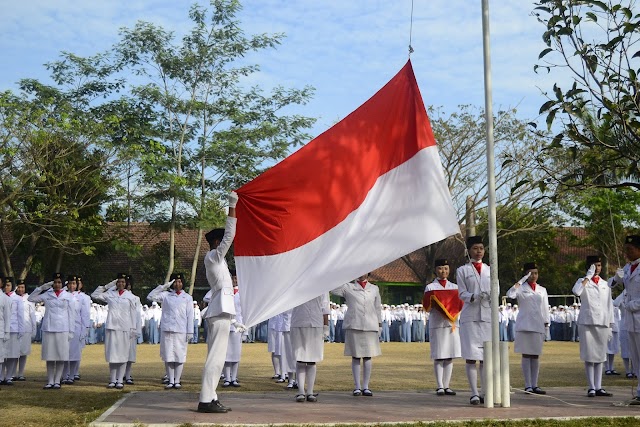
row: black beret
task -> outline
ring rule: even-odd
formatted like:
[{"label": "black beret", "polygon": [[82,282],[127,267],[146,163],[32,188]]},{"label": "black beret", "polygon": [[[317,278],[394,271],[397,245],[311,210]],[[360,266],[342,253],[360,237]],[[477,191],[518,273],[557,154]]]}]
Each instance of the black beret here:
[{"label": "black beret", "polygon": [[586,262],[587,268],[596,263],[601,262],[601,257],[598,255],[590,255],[586,257]]},{"label": "black beret", "polygon": [[74,281],[78,280],[76,279],[78,278],[74,275],[68,275],[67,278],[67,282]]},{"label": "black beret", "polygon": [[634,246],[640,248],[640,236],[638,235],[630,235],[625,238],[625,244],[629,244]]},{"label": "black beret", "polygon": [[225,230],[222,228],[217,228],[212,230],[205,234],[205,238],[209,244],[210,244],[217,240],[221,241],[223,239]]},{"label": "black beret", "polygon": [[183,273],[172,273],[170,277],[170,280],[174,280],[179,279],[182,281],[186,280]]},{"label": "black beret", "polygon": [[13,277],[9,277],[11,276],[7,277],[4,277],[3,280],[3,284],[5,284],[5,285],[9,283],[10,283],[14,284],[12,283],[14,282]]},{"label": "black beret", "polygon": [[25,285],[25,280],[23,279],[18,279],[16,285],[16,286],[21,285]]},{"label": "black beret", "polygon": [[538,269],[538,267],[536,263],[534,262],[528,262],[523,264],[523,272],[534,269]]},{"label": "black beret", "polygon": [[61,274],[63,273],[57,272],[53,274],[52,279],[53,280],[59,279],[62,280],[63,275]]},{"label": "black beret", "polygon": [[117,273],[116,278],[116,280],[121,279],[125,279],[126,281],[127,275],[124,273]]},{"label": "black beret", "polygon": [[449,264],[448,260],[446,259],[436,259],[434,263],[434,267],[443,266],[448,266]]},{"label": "black beret", "polygon": [[466,241],[466,245],[467,249],[471,248],[473,245],[478,244],[482,244],[484,245],[483,241],[482,236],[469,236]]}]

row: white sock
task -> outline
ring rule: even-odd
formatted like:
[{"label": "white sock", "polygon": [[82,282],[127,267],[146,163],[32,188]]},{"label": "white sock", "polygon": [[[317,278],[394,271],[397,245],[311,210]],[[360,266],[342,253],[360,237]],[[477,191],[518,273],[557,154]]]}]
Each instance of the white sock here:
[{"label": "white sock", "polygon": [[607,354],[607,369],[605,369],[610,371],[614,369],[614,362],[615,354]]},{"label": "white sock", "polygon": [[369,384],[371,375],[372,365],[372,359],[370,358],[363,358],[363,379],[362,383],[363,389],[369,389]]},{"label": "white sock", "polygon": [[184,365],[185,364],[176,362],[174,370],[175,370],[175,374],[174,383],[180,383],[181,381],[181,377],[183,370]]},{"label": "white sock", "polygon": [[55,362],[53,361],[46,361],[47,372],[48,380],[48,384],[54,384],[55,378]]},{"label": "white sock", "polygon": [[172,362],[168,362],[167,365],[167,369],[168,383],[170,384],[174,384],[175,382],[175,364]]},{"label": "white sock", "polygon": [[125,379],[129,379],[131,377],[131,373],[132,367],[133,362],[127,362],[126,364],[124,377]]},{"label": "white sock", "polygon": [[110,375],[110,383],[116,383],[117,381],[117,369],[118,365],[114,363],[110,363],[109,365]]},{"label": "white sock", "polygon": [[72,380],[79,370],[79,367],[80,361],[71,361],[69,364],[69,376]]},{"label": "white sock", "polygon": [[239,362],[232,362],[231,365],[231,375],[232,381],[237,381],[238,376]]},{"label": "white sock", "polygon": [[308,394],[313,394],[314,390],[314,386],[315,382],[317,369],[316,366],[317,366],[314,362],[314,364],[306,366],[307,382],[308,383],[307,390]]},{"label": "white sock", "polygon": [[63,364],[63,371],[62,378],[67,379],[69,378],[70,368],[70,362],[68,361],[64,361]]},{"label": "white sock", "polygon": [[438,389],[444,388],[443,383],[444,369],[444,365],[443,361],[439,360],[434,360],[434,371],[436,379],[437,386],[437,390]]},{"label": "white sock", "polygon": [[540,363],[539,358],[532,358],[530,359],[531,369],[531,380],[532,386],[533,388],[538,387],[538,383],[539,373]]},{"label": "white sock", "polygon": [[595,373],[594,364],[589,362],[585,362],[585,368],[588,385],[589,390],[590,389],[594,389],[595,391],[595,376],[594,378]]},{"label": "white sock", "polygon": [[484,397],[484,391],[483,389],[485,381],[484,374],[484,365],[482,361],[480,361],[479,364],[478,370],[479,374],[480,388],[480,396]]},{"label": "white sock", "polygon": [[450,380],[452,375],[453,361],[452,359],[448,359],[443,362],[444,372],[443,381],[444,389],[449,388],[450,384]]},{"label": "white sock", "polygon": [[27,357],[28,356],[24,355],[19,358],[18,375],[19,376],[24,376],[24,371],[26,364]]},{"label": "white sock", "polygon": [[293,384],[296,380],[295,372],[291,371],[293,372],[288,372],[289,382],[289,384]]},{"label": "white sock", "polygon": [[274,353],[272,353],[272,362],[274,370],[274,375],[281,375],[280,362],[280,356],[278,356]]},{"label": "white sock", "polygon": [[126,363],[122,363],[118,365],[117,374],[117,382],[119,383],[123,383],[124,376],[126,365]]},{"label": "white sock", "polygon": [[55,373],[54,384],[60,384],[63,373],[64,367],[64,362],[60,361],[59,362],[55,362],[56,366]]},{"label": "white sock", "polygon": [[628,358],[622,358],[625,370],[625,373],[631,373],[630,366],[630,359]]},{"label": "white sock", "polygon": [[361,389],[360,384],[360,359],[356,358],[352,358],[352,374],[354,379],[354,383],[355,389]]},{"label": "white sock", "polygon": [[478,377],[478,371],[476,363],[471,364],[469,363],[465,363],[465,367],[466,373],[470,387],[472,397],[473,396],[479,396],[477,383]]},{"label": "white sock", "polygon": [[223,371],[224,369],[224,379],[226,382],[230,382],[231,380],[231,369],[230,362],[226,362],[225,361]]},{"label": "white sock", "polygon": [[603,367],[603,363],[595,363],[593,364],[594,368],[594,381],[595,389],[598,390],[602,388],[602,381]]},{"label": "white sock", "polygon": [[532,388],[531,367],[531,359],[527,357],[522,357],[521,361],[521,365],[524,378],[525,388],[525,389],[530,388]]},{"label": "white sock", "polygon": [[7,380],[11,380],[15,375],[15,373],[18,361],[18,358],[10,358],[12,359],[8,359],[7,370]]},{"label": "white sock", "polygon": [[298,381],[298,393],[301,394],[306,395],[305,391],[306,371],[307,365],[303,362],[296,362],[296,373]]}]

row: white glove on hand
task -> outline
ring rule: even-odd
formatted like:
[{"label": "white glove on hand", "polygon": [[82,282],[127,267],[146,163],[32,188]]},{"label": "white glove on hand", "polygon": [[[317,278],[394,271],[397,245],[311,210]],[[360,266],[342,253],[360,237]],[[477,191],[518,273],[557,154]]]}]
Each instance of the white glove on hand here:
[{"label": "white glove on hand", "polygon": [[615,273],[614,280],[617,282],[622,282],[624,278],[624,270],[620,268],[616,270],[616,275]]},{"label": "white glove on hand", "polygon": [[106,285],[105,284],[105,289],[107,289],[107,290],[115,287],[116,285],[117,280],[114,280],[110,282]]},{"label": "white glove on hand", "polygon": [[193,334],[191,333],[187,333],[187,343],[191,343],[189,342],[193,341]]},{"label": "white glove on hand", "polygon": [[530,277],[531,273],[530,270],[527,274],[520,279],[519,279],[517,283],[520,285],[521,285],[525,282],[526,282],[529,277]]},{"label": "white glove on hand", "polygon": [[172,280],[168,282],[163,285],[163,289],[167,290],[172,286],[175,281],[175,279]]},{"label": "white glove on hand", "polygon": [[611,325],[608,329],[608,336],[607,341],[611,341],[612,337],[613,339],[613,333]]},{"label": "white glove on hand", "polygon": [[130,329],[130,339],[137,339],[137,333],[136,329],[132,329],[131,331]]},{"label": "white glove on hand", "polygon": [[54,281],[50,281],[40,286],[40,290],[43,292],[48,290],[48,289],[52,288],[53,282]]},{"label": "white glove on hand", "polygon": [[631,300],[626,303],[626,307],[629,312],[636,312],[640,310],[640,300]]},{"label": "white glove on hand", "polygon": [[68,335],[68,341],[70,341],[74,338],[74,334],[73,332],[69,332]]},{"label": "white glove on hand", "polygon": [[330,337],[329,330],[329,326],[327,325],[323,325],[323,339],[326,341],[328,341]]},{"label": "white glove on hand", "polygon": [[237,204],[238,200],[238,196],[236,192],[235,191],[231,191],[228,197],[229,208],[235,208]]},{"label": "white glove on hand", "polygon": [[595,264],[592,264],[589,268],[586,274],[585,278],[589,279],[590,280],[594,277],[596,268]]},{"label": "white glove on hand", "polygon": [[242,333],[246,332],[247,329],[245,325],[236,321],[235,320],[232,324],[235,328],[237,333]]},{"label": "white glove on hand", "polygon": [[490,302],[490,294],[484,291],[480,293],[480,299],[481,301],[485,301]]},{"label": "white glove on hand", "polygon": [[80,334],[80,341],[81,341],[85,340],[88,334],[89,329],[87,328],[84,329],[83,328]]}]

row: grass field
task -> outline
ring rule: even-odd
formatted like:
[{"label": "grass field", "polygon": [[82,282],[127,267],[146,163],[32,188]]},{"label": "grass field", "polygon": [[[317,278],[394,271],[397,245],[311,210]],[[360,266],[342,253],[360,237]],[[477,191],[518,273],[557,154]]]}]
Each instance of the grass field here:
[{"label": "grass field", "polygon": [[[12,387],[2,386],[0,393],[0,425],[8,427],[27,426],[86,426],[127,392],[142,390],[162,390],[161,378],[165,371],[159,357],[159,346],[145,344],[138,346],[138,363],[134,364],[133,373],[136,384],[121,391],[107,390],[108,368],[104,358],[104,347],[100,345],[86,346],[80,371],[82,380],[57,391],[41,389],[46,381],[45,363],[40,360],[40,347],[35,345],[27,363],[26,382],[18,382]],[[371,390],[435,390],[432,362],[428,359],[429,343],[382,343],[383,356],[374,359]],[[577,343],[563,342],[546,342],[541,362],[540,387],[586,386],[583,364],[579,359]],[[270,357],[264,343],[244,344],[239,376],[242,387],[237,389],[224,389],[222,393],[262,391],[283,392],[283,387],[269,379],[273,374]],[[316,391],[331,390],[351,391],[353,387],[349,357],[342,356],[343,344],[327,344],[325,348],[325,360],[318,365]],[[183,391],[168,391],[166,393],[199,392],[201,371],[206,353],[205,343],[188,346],[188,358],[182,378]],[[595,418],[589,421],[572,421],[564,423],[555,421],[514,423],[508,425],[572,426],[638,426],[640,421],[626,418],[606,420]],[[454,362],[453,377],[451,387],[456,390],[466,391],[468,387],[462,359]],[[511,387],[522,388],[523,384],[519,356],[511,353]],[[604,376],[603,386],[628,386],[631,394],[637,382],[620,377]],[[507,425],[503,422],[485,423],[469,423],[461,425]],[[616,370],[623,372],[621,359],[616,358]]]}]

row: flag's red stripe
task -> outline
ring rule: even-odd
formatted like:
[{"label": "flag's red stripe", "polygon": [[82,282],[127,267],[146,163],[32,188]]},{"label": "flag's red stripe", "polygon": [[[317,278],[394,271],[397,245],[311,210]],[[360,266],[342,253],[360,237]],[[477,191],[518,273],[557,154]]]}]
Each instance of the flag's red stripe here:
[{"label": "flag's red stripe", "polygon": [[235,242],[235,255],[240,256],[256,256],[277,254],[297,248],[313,240],[338,224],[360,205],[378,178],[411,158],[422,149],[436,144],[411,65],[410,60],[397,75],[370,99],[344,119],[293,154],[249,183],[237,190],[240,198],[237,208],[238,226]]}]

